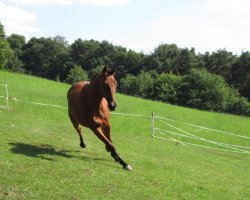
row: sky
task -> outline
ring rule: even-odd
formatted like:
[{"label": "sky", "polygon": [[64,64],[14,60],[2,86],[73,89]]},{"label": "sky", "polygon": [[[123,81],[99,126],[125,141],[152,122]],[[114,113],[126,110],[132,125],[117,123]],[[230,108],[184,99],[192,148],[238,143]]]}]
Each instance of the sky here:
[{"label": "sky", "polygon": [[86,39],[94,39],[99,41],[106,40],[116,45],[120,45],[138,52],[151,53],[160,44],[165,43],[170,44],[174,43],[183,48],[195,48],[196,52],[204,53],[207,51],[212,52],[221,49],[225,49],[236,54],[241,54],[241,52],[250,50],[250,0],[0,0],[0,22],[4,25],[6,36],[14,33],[24,35],[27,40],[33,37],[53,37],[57,35],[63,36],[71,45],[77,38]]}]

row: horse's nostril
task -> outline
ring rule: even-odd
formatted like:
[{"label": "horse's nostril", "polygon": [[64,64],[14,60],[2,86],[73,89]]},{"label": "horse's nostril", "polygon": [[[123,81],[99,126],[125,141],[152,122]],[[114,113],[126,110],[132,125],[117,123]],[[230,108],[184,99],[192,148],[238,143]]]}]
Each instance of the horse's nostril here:
[{"label": "horse's nostril", "polygon": [[111,102],[109,105],[109,109],[113,111],[113,109],[114,111],[117,106],[116,102]]},{"label": "horse's nostril", "polygon": [[116,107],[116,103],[112,102],[111,101],[111,105],[110,103],[111,107]]}]

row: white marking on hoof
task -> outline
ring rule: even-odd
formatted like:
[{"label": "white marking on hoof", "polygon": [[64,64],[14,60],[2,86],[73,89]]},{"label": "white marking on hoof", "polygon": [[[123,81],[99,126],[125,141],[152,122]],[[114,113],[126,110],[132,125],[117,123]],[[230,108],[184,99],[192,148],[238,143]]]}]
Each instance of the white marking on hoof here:
[{"label": "white marking on hoof", "polygon": [[132,167],[129,165],[128,165],[124,167],[125,170],[132,171]]}]

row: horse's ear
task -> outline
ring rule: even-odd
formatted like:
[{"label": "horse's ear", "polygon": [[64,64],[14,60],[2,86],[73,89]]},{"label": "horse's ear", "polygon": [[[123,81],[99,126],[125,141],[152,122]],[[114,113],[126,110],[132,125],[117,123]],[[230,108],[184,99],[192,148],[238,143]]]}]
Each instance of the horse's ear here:
[{"label": "horse's ear", "polygon": [[114,75],[115,71],[115,68],[109,69],[105,66],[103,69],[103,74],[107,76],[112,75]]},{"label": "horse's ear", "polygon": [[113,67],[112,69],[108,71],[109,76],[110,75],[114,75],[115,73],[115,68]]},{"label": "horse's ear", "polygon": [[103,74],[106,75],[107,71],[107,67],[105,66],[103,69]]}]

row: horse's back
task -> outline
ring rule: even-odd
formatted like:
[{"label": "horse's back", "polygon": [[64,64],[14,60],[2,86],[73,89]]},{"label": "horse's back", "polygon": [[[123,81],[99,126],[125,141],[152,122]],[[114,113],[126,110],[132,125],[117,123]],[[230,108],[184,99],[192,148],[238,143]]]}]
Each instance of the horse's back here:
[{"label": "horse's back", "polygon": [[79,96],[82,91],[84,87],[85,86],[89,84],[89,82],[87,81],[84,81],[80,82],[73,84],[71,88],[69,90],[67,94],[67,97],[69,101],[72,97],[76,96]]},{"label": "horse's back", "polygon": [[87,95],[87,88],[89,84],[89,82],[87,81],[84,81],[73,84],[72,86],[69,90],[67,94],[68,104],[68,110],[71,120],[73,117],[74,121],[75,121],[82,124],[83,123],[81,119],[82,117],[81,110],[84,106],[84,96]]}]

